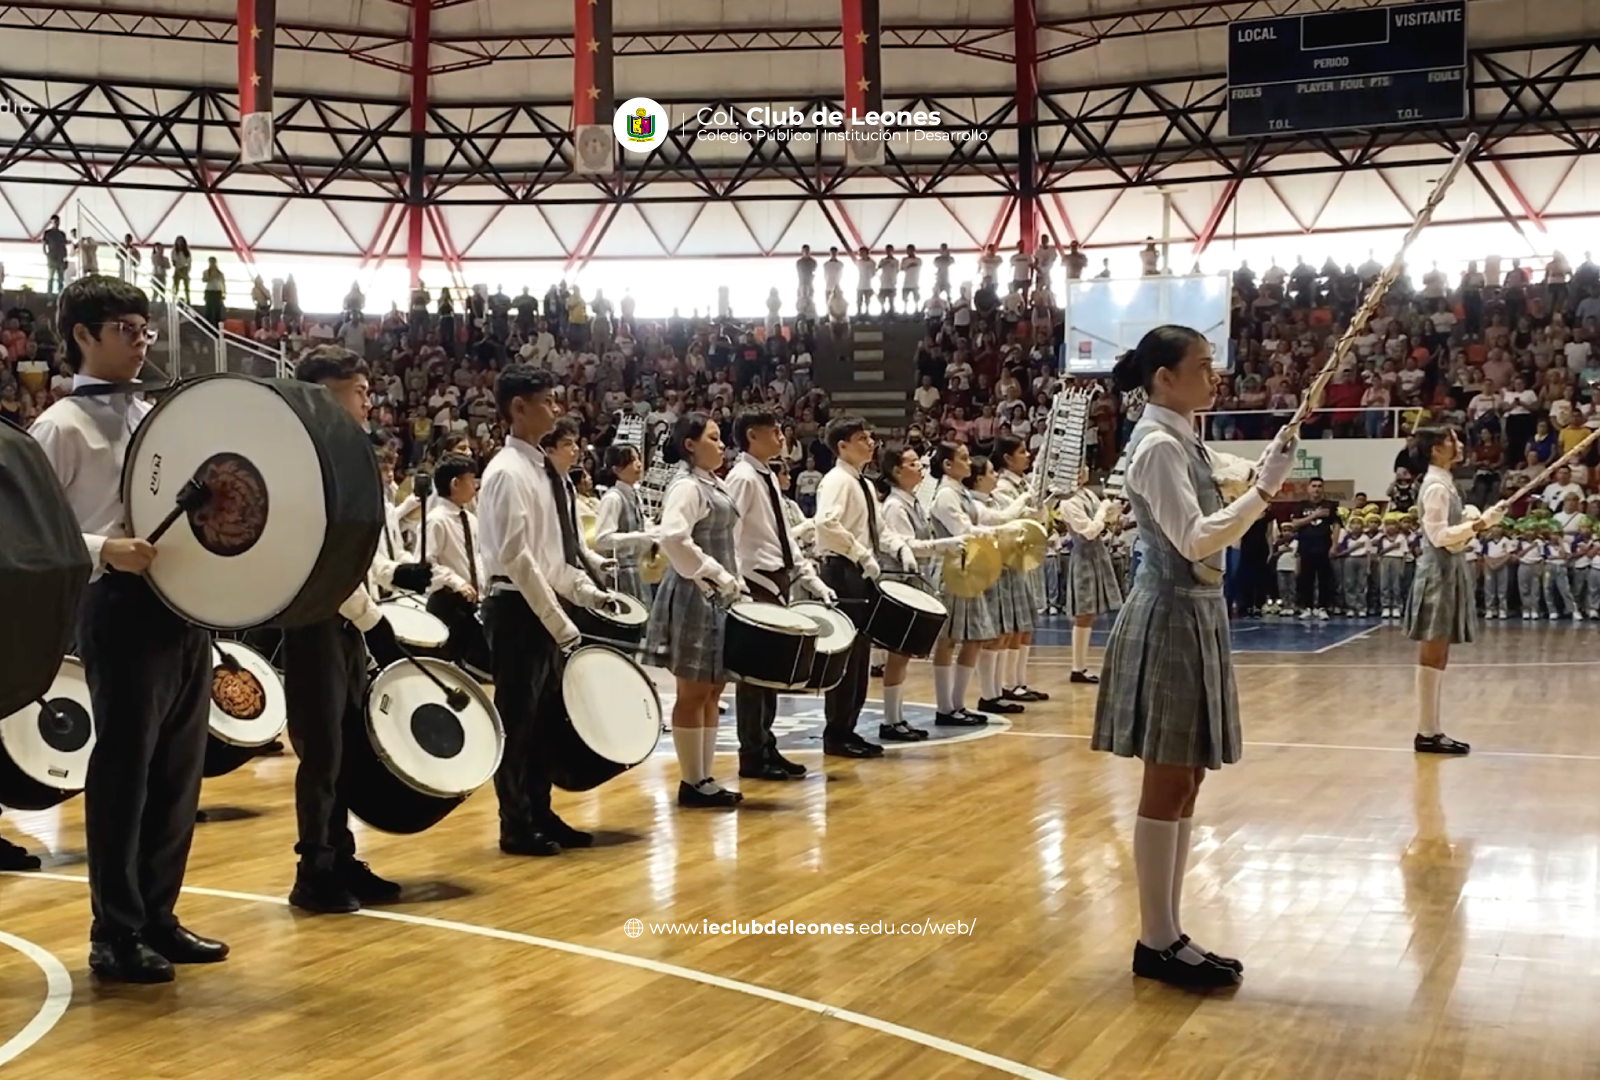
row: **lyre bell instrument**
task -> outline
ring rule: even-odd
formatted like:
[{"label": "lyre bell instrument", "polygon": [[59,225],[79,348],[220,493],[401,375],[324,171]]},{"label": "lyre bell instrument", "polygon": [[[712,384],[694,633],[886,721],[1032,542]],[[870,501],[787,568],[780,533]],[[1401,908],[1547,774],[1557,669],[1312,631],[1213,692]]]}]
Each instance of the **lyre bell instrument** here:
[{"label": "lyre bell instrument", "polygon": [[997,541],[1004,567],[1026,573],[1039,568],[1044,564],[1048,549],[1048,532],[1045,526],[1038,521],[1030,518],[1023,518],[1000,527],[997,531]]},{"label": "lyre bell instrument", "polygon": [[1078,490],[1078,477],[1084,461],[1084,450],[1092,400],[1102,389],[1097,383],[1059,391],[1053,398],[1040,449],[1030,474],[1028,490],[1036,504],[1041,504],[1050,496],[1069,496]]},{"label": "lyre bell instrument", "polygon": [[974,599],[981,596],[999,580],[1002,568],[1002,562],[998,540],[993,536],[964,536],[961,550],[945,555],[941,569],[942,582],[952,595],[966,599]]}]

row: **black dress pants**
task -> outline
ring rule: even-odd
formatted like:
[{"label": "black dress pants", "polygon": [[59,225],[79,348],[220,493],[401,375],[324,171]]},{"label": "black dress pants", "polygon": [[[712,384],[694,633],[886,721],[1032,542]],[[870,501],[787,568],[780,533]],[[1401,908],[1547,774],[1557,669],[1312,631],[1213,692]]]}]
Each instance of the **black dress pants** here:
[{"label": "black dress pants", "polygon": [[519,593],[507,591],[490,597],[484,605],[484,622],[492,652],[496,708],[501,718],[506,738],[502,761],[495,778],[502,838],[513,838],[546,829],[550,815],[551,785],[548,757],[550,734],[562,720],[565,708],[560,690],[561,656],[555,641]]},{"label": "black dress pants", "polygon": [[[777,692],[767,688],[736,682],[734,691],[737,732],[739,740],[741,766],[757,766],[776,754],[776,741],[772,731],[777,713]],[[775,593],[761,582],[746,578],[745,583],[755,601],[786,606],[790,579],[789,573],[784,571],[763,571],[761,575],[780,589],[782,593]]]},{"label": "black dress pants", "polygon": [[91,941],[125,941],[142,931],[176,927],[175,905],[179,897],[195,825],[207,738],[213,664],[208,633],[184,621],[159,600],[143,577],[108,570],[87,592],[78,629],[78,653],[85,669],[97,735],[85,778],[85,824],[93,917]]},{"label": "black dress pants", "polygon": [[349,827],[348,802],[344,785],[344,741],[348,734],[365,731],[364,709],[368,682],[368,655],[361,632],[347,620],[338,616],[312,625],[285,630],[283,644],[284,678],[290,740],[298,758],[295,793],[298,839],[295,850],[305,865],[318,870],[330,870],[341,860],[354,859],[357,844]]},{"label": "black dress pants", "polygon": [[439,589],[427,598],[427,610],[447,626],[449,634],[446,650],[449,660],[484,675],[492,673],[493,659],[483,627],[477,617],[477,607],[463,595],[450,589]]},{"label": "black dress pants", "polygon": [[[860,630],[865,618],[865,606],[851,605],[845,609],[858,631],[849,653],[846,670],[841,682],[825,696],[825,743],[836,743],[853,736],[867,695],[870,672],[871,641]],[[852,560],[839,556],[827,556],[821,564],[822,579],[837,595],[840,601],[872,599],[875,588]]]},{"label": "black dress pants", "polygon": [[[1326,552],[1308,553],[1301,551],[1297,580],[1298,606],[1302,611],[1312,608],[1333,609],[1337,602],[1335,579],[1330,554]],[[1313,594],[1318,601],[1313,605]]]}]

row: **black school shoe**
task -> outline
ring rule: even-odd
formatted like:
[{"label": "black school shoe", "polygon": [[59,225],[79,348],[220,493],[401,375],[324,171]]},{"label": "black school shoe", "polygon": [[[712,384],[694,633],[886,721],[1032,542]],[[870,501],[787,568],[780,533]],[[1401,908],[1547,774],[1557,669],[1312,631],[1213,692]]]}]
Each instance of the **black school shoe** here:
[{"label": "black school shoe", "polygon": [[961,709],[953,713],[936,713],[935,726],[976,727],[986,726],[990,719],[984,714],[971,712],[965,709]]},{"label": "black school shoe", "polygon": [[[1242,962],[1234,958],[1226,957],[1210,952],[1202,952],[1204,956],[1213,963],[1229,968],[1237,973],[1242,974],[1244,970]],[[1191,940],[1185,933],[1180,939],[1183,945],[1193,947]]]},{"label": "black school shoe", "polygon": [[1181,989],[1203,991],[1234,988],[1241,982],[1241,973],[1207,958],[1198,964],[1191,964],[1177,957],[1177,952],[1186,946],[1180,940],[1167,949],[1158,951],[1137,942],[1134,952],[1132,970],[1136,976],[1156,980]]},{"label": "black school shoe", "polygon": [[354,859],[340,861],[337,872],[346,890],[362,904],[380,905],[398,902],[402,893],[402,886],[398,883],[384,879],[372,871],[366,862]]},{"label": "black school shoe", "polygon": [[1441,734],[1430,736],[1418,734],[1414,740],[1414,749],[1416,753],[1462,756],[1470,753],[1470,745]]},{"label": "black school shoe", "polygon": [[1009,701],[1024,703],[1037,703],[1049,700],[1049,694],[1037,691],[1023,685],[1002,691],[1002,699]]},{"label": "black school shoe", "polygon": [[1009,714],[1018,714],[1026,711],[1022,704],[995,699],[979,699],[978,704],[979,710],[984,713]]},{"label": "black school shoe", "polygon": [[41,869],[41,859],[20,846],[5,840],[0,840],[0,870],[9,871],[35,871]]},{"label": "black school shoe", "polygon": [[1090,673],[1086,671],[1071,671],[1069,682],[1077,684],[1098,684],[1100,680],[1098,675]]}]

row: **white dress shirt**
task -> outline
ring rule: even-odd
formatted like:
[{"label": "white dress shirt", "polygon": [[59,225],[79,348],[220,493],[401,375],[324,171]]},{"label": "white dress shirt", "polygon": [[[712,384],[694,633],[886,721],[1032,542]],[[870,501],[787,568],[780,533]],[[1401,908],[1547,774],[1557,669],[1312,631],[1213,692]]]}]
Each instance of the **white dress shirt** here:
[{"label": "white dress shirt", "polygon": [[584,571],[565,562],[556,502],[542,451],[513,435],[486,468],[479,496],[479,542],[484,578],[505,577],[511,581],[558,645],[577,638],[579,633],[557,600],[557,594],[584,607],[599,603],[604,594]]},{"label": "white dress shirt", "polygon": [[1450,526],[1448,519],[1452,496],[1455,492],[1455,481],[1447,470],[1430,465],[1424,477],[1419,498],[1422,529],[1429,543],[1438,548],[1453,548],[1472,538],[1474,534],[1473,520],[1464,520],[1458,525]]},{"label": "white dress shirt", "polygon": [[867,498],[871,499],[881,533],[883,515],[876,494],[868,484],[863,490],[860,471],[841,460],[823,478],[817,489],[816,531],[816,545],[820,553],[843,556],[860,565],[875,557],[874,539],[870,534],[870,520]]},{"label": "white dress shirt", "polygon": [[[377,602],[389,594],[393,584],[393,573],[400,564],[416,562],[416,556],[405,542],[397,509],[385,496],[383,503],[385,520],[380,539],[366,578],[339,607],[338,614],[353,624],[363,633],[372,629],[384,616]],[[441,579],[440,569],[434,567],[430,588],[439,586]]]},{"label": "white dress shirt", "polygon": [[1202,515],[1191,475],[1189,446],[1197,437],[1191,424],[1175,412],[1152,402],[1146,404],[1143,416],[1157,425],[1157,429],[1143,436],[1130,458],[1125,475],[1126,488],[1138,494],[1148,505],[1153,521],[1149,523],[1160,529],[1184,558],[1198,563],[1238,542],[1269,505],[1256,487],[1210,516]]},{"label": "white dress shirt", "polygon": [[[434,566],[435,588],[446,588],[464,594],[469,589],[478,594],[484,592],[484,580],[481,556],[478,551],[480,534],[476,517],[469,511],[448,500],[440,500],[431,508],[426,521],[426,548],[430,562]],[[468,530],[471,534],[470,552],[466,534]],[[467,523],[463,528],[463,514]]]},{"label": "white dress shirt", "polygon": [[[734,540],[741,572],[747,576],[781,570],[783,566],[783,553],[778,531],[780,524],[775,518],[774,505],[782,512],[784,500],[768,465],[748,453],[742,453],[724,481],[724,488],[732,499],[739,514],[734,530]],[[816,571],[802,551],[799,537],[792,531],[786,515],[781,524],[787,537],[792,564],[792,579],[804,585],[811,595],[823,595]]]},{"label": "white dress shirt", "polygon": [[[986,505],[959,481],[946,477],[940,481],[934,497],[931,515],[951,536],[959,537],[971,534],[984,535],[996,527],[1026,515],[1028,508],[1026,496],[1014,499],[1009,504],[998,507]],[[975,515],[967,514],[967,496],[971,497]]]},{"label": "white dress shirt", "polygon": [[595,550],[601,554],[609,556],[631,551],[645,551],[656,542],[650,531],[628,533],[619,531],[624,501],[633,490],[632,486],[619,479],[616,484],[602,495],[598,508],[595,531]]},{"label": "white dress shirt", "polygon": [[[91,580],[97,580],[106,569],[101,553],[106,540],[127,537],[121,490],[123,463],[134,432],[153,407],[149,403],[121,394],[98,397],[69,397],[53,403],[35,420],[29,432],[43,450],[67,496],[67,500],[79,524],[94,567]],[[73,389],[89,385],[105,385],[107,381],[80,374],[73,377]]]},{"label": "white dress shirt", "polygon": [[725,567],[700,548],[693,538],[693,529],[710,512],[705,488],[726,492],[725,486],[714,475],[695,468],[686,476],[680,475],[669,484],[664,496],[660,527],[659,545],[674,570],[686,580],[696,583],[708,578],[722,589],[735,589],[741,582],[738,566]]},{"label": "white dress shirt", "polygon": [[907,572],[916,572],[922,560],[949,550],[952,546],[950,538],[933,538],[924,535],[918,524],[927,521],[926,514],[916,500],[914,493],[897,488],[883,501],[880,523],[880,541],[884,550],[895,554]]},{"label": "white dress shirt", "polygon": [[1107,525],[1110,503],[1099,498],[1094,492],[1084,488],[1061,504],[1061,511],[1063,519],[1073,534],[1081,537],[1086,541],[1093,541],[1100,537]]}]

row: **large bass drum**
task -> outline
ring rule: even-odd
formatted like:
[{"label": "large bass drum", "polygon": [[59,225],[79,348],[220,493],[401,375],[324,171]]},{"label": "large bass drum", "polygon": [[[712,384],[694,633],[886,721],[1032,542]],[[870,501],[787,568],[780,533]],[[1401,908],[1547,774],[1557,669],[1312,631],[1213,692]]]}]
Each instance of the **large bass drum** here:
[{"label": "large bass drum", "polygon": [[49,692],[68,649],[92,567],[80,527],[53,470],[39,444],[9,423],[0,419],[0,596],[4,596],[4,610],[0,612],[0,716],[8,716]]},{"label": "large bass drum", "polygon": [[213,630],[236,631],[267,624],[293,628],[330,618],[367,575],[384,526],[383,491],[371,442],[323,387],[291,381],[216,374],[188,382],[163,397],[135,431],[124,462],[122,493],[130,536],[147,537],[174,513],[180,494],[193,479],[208,495],[202,506],[183,512],[157,543],[160,555],[146,575],[153,589],[168,606],[191,623]]},{"label": "large bass drum", "polygon": [[654,683],[638,665],[619,652],[603,646],[583,646],[566,659],[561,681],[565,718],[552,733],[548,759],[552,783],[566,791],[589,791],[648,759],[656,748],[662,725],[662,708]]},{"label": "large bass drum", "polygon": [[[477,682],[454,666],[436,659],[397,662],[378,673],[369,688],[364,722],[346,726],[342,780],[350,811],[371,827],[390,833],[415,834],[439,822],[494,776],[502,756],[505,736],[496,710]],[[419,664],[446,686],[465,695],[466,703],[460,711],[451,708],[445,695]]]},{"label": "large bass drum", "polygon": [[211,778],[227,775],[260,755],[261,748],[279,738],[287,726],[287,707],[285,689],[278,674],[265,657],[238,642],[219,640],[214,643],[214,657],[208,739],[204,764],[204,777]]},{"label": "large bass drum", "polygon": [[53,684],[42,696],[42,703],[30,703],[0,721],[0,805],[25,810],[45,810],[60,804],[83,790],[89,759],[95,744],[91,699],[82,666],[74,657],[63,659]]}]

